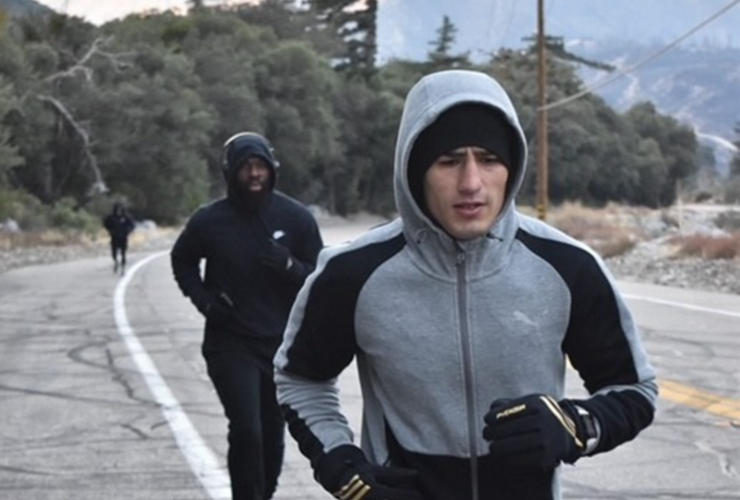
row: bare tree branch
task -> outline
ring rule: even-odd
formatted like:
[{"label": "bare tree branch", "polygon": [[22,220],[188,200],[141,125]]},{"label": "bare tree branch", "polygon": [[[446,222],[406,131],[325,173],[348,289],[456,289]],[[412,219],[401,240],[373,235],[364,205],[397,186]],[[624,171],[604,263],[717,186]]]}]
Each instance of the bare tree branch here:
[{"label": "bare tree branch", "polygon": [[72,77],[79,73],[83,74],[85,81],[92,82],[93,70],[87,65],[94,56],[104,57],[110,61],[115,69],[118,70],[128,67],[128,63],[121,60],[124,57],[132,55],[132,53],[121,53],[115,54],[103,50],[104,47],[111,43],[114,37],[111,36],[107,37],[99,37],[94,40],[86,53],[73,65],[67,69],[53,74],[47,77],[44,81],[51,83],[63,78]]},{"label": "bare tree branch", "polygon": [[[92,58],[96,56],[108,59],[112,64],[116,71],[126,68],[128,64],[121,59],[132,54],[125,53],[113,54],[103,49],[112,42],[113,36],[107,37],[97,37],[85,54],[71,66],[65,70],[54,73],[45,79],[46,83],[52,84],[64,78],[73,78],[80,73],[88,83],[92,82],[94,72],[92,68],[88,66]],[[90,132],[81,124],[75,118],[68,108],[59,99],[47,94],[37,94],[36,98],[45,102],[50,103],[73,128],[83,141],[83,151],[95,179],[90,189],[90,195],[105,193],[108,189],[103,179],[96,157],[92,151],[92,142],[90,138]]]},{"label": "bare tree branch", "polygon": [[92,171],[95,180],[91,188],[91,194],[101,194],[107,192],[108,188],[103,180],[98,164],[96,156],[92,153],[90,135],[87,129],[76,120],[62,102],[52,96],[46,95],[38,95],[37,99],[51,104],[66,120],[74,129],[83,141],[83,151],[88,160],[89,166]]}]

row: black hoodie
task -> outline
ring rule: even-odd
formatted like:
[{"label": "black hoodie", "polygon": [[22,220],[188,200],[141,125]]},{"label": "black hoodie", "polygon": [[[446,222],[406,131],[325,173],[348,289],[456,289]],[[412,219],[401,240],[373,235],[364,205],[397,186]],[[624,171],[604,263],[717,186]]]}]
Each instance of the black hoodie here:
[{"label": "black hoodie", "polygon": [[[281,192],[271,189],[263,198],[257,207],[247,207],[234,187],[237,167],[225,170],[228,187],[227,196],[198,208],[190,218],[171,251],[171,261],[174,277],[182,291],[203,314],[217,293],[225,292],[234,303],[237,313],[231,322],[224,324],[206,320],[204,349],[215,348],[243,349],[257,360],[262,368],[271,371],[273,355],[281,341],[289,312],[300,286],[314,268],[323,243],[316,221],[306,207]],[[276,243],[290,250],[293,263],[288,270],[281,272],[262,265],[259,258],[268,245]],[[205,259],[205,271],[202,279],[200,270],[200,262]],[[273,164],[271,188],[275,183],[275,172]]]}]

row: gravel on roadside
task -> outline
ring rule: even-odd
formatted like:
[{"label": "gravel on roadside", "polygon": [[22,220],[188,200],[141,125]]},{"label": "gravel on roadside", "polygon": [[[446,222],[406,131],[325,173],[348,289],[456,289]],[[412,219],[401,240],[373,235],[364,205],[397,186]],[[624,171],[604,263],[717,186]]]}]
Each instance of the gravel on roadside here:
[{"label": "gravel on roadside", "polygon": [[[676,258],[666,255],[658,243],[648,241],[640,244],[627,254],[607,259],[606,264],[614,276],[620,280],[655,284],[674,287],[740,295],[740,263],[739,259],[727,260],[707,260],[696,258]],[[100,242],[96,244],[23,248],[4,250],[0,249],[0,274],[21,267],[48,264],[72,260],[109,256],[108,244]],[[129,252],[150,252],[170,249],[179,231],[172,229],[161,229],[157,228],[140,232],[130,241]]]},{"label": "gravel on roadside", "polygon": [[[19,247],[8,249],[0,249],[0,274],[22,267],[51,264],[68,261],[110,256],[110,249],[108,241],[101,241],[84,244],[39,246],[29,247]],[[177,233],[175,229],[157,229],[138,230],[133,233],[129,243],[128,253],[145,252],[151,252],[170,249],[174,243]]]}]

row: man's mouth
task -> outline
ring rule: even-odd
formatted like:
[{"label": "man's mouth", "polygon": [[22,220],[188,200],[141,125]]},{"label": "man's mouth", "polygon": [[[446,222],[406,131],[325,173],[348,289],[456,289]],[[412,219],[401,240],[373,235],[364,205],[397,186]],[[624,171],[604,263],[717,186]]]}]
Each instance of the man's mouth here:
[{"label": "man's mouth", "polygon": [[484,207],[484,203],[480,202],[465,202],[463,203],[458,203],[454,205],[455,210],[464,215],[475,215]]}]

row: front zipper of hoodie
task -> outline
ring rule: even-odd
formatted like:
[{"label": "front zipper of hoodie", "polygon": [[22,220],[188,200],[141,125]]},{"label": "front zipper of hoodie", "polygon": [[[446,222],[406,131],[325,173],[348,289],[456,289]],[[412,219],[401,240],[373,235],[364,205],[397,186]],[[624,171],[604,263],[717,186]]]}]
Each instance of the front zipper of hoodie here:
[{"label": "front zipper of hoodie", "polygon": [[458,248],[456,256],[457,286],[457,298],[458,316],[460,320],[460,332],[462,359],[463,385],[466,409],[468,444],[470,455],[471,480],[472,500],[478,500],[479,496],[477,435],[476,431],[477,427],[476,423],[477,407],[474,394],[475,380],[472,364],[472,348],[470,334],[469,316],[467,312],[468,307],[467,286],[467,257],[464,249]]}]

